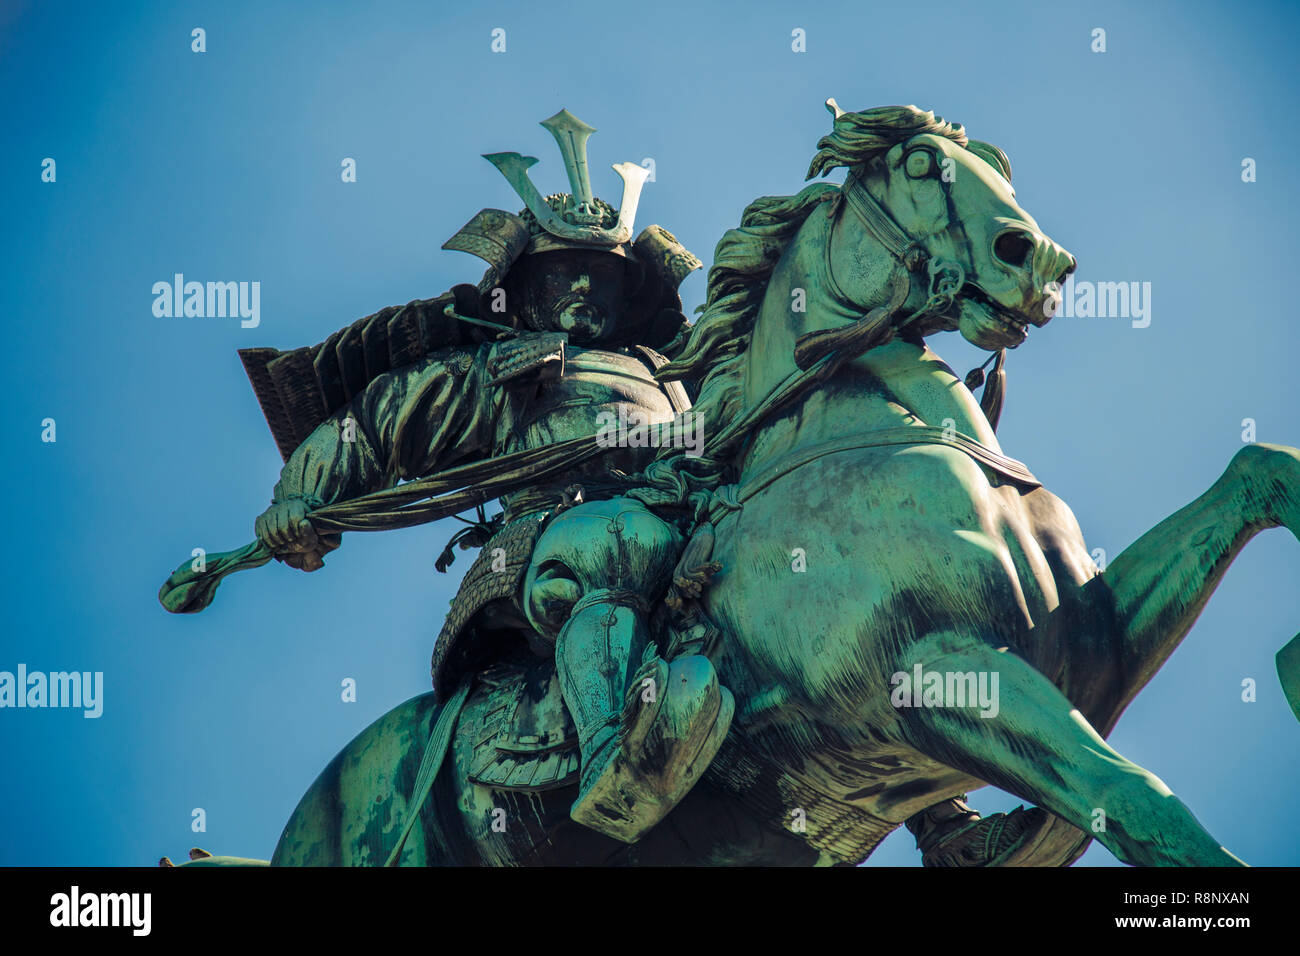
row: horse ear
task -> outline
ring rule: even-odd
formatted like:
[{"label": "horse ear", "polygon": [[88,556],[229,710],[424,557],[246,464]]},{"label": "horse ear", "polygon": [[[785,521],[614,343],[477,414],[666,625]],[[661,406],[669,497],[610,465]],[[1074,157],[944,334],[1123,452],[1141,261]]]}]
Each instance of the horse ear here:
[{"label": "horse ear", "polygon": [[831,114],[833,119],[837,120],[845,113],[838,105],[835,99],[833,97],[827,99],[824,104],[826,108]]},{"label": "horse ear", "polygon": [[999,148],[983,141],[969,140],[967,144],[967,149],[974,153],[995,169],[1010,183],[1012,179],[1011,168],[1009,160],[1005,153]]}]

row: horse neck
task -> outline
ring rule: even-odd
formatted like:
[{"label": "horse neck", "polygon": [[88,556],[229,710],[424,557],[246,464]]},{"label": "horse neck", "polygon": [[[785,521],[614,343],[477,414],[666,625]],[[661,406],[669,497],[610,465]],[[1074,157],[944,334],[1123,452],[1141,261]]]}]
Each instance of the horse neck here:
[{"label": "horse neck", "polygon": [[[828,258],[833,221],[828,202],[813,211],[798,231],[770,276],[747,349],[744,390],[745,403],[748,408],[760,402],[774,387],[797,370],[794,360],[794,346],[799,337],[810,332],[846,325],[857,319],[866,310],[840,300],[832,293],[831,265]],[[874,302],[864,301],[867,309],[882,304],[888,297],[886,287],[894,263],[882,247],[858,250],[869,270],[878,274],[878,288]]]},{"label": "horse neck", "polygon": [[[946,364],[923,344],[896,339],[846,363],[831,377],[757,424],[743,454],[742,474],[775,457],[799,448],[856,433],[918,423],[944,426],[950,418],[956,430],[1000,452],[991,427],[972,394]],[[821,208],[810,215],[772,273],[746,353],[743,392],[746,409],[754,407],[797,371],[793,350],[799,337],[809,332],[838,327],[857,321],[865,311],[887,303],[898,262],[880,245],[860,231],[853,232],[854,249],[847,247],[843,228],[836,235],[837,243],[828,248],[832,220]],[[834,291],[834,285],[853,287],[861,304],[846,302]],[[791,307],[801,289],[806,309],[803,313]],[[911,297],[901,312],[909,313],[916,305]]]}]

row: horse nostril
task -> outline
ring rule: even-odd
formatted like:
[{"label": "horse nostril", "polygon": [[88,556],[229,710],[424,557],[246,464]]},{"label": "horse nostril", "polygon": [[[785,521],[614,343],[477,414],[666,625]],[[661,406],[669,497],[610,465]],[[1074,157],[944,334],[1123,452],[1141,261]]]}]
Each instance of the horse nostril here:
[{"label": "horse nostril", "polygon": [[1022,232],[1008,232],[999,236],[994,243],[994,254],[1002,261],[1011,266],[1018,268],[1022,267],[1032,254],[1034,247],[1034,242],[1029,236]]},{"label": "horse nostril", "polygon": [[1056,280],[1058,285],[1063,284],[1068,276],[1072,274],[1076,270],[1077,262],[1073,257],[1070,257],[1069,265],[1062,271],[1058,279]]}]

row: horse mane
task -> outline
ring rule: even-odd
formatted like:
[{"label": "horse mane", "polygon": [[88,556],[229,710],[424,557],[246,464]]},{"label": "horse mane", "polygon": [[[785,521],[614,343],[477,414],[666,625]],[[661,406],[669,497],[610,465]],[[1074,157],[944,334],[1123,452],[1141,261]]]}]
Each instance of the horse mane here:
[{"label": "horse mane", "polygon": [[[706,302],[698,311],[703,313],[685,335],[685,342],[670,349],[673,359],[656,373],[660,381],[687,379],[698,382],[698,397],[692,411],[701,418],[707,436],[743,411],[742,381],[745,355],[751,340],[751,333],[772,274],[782,255],[815,207],[839,194],[839,185],[815,182],[793,196],[760,197],[743,210],[740,226],[726,232],[715,249],[714,262],[708,273]],[[974,151],[1010,180],[1010,166],[1003,152],[992,145],[968,140],[963,127],[912,106],[889,106],[836,115],[832,132],[820,139],[806,177],[824,176],[837,167],[864,167],[896,145],[924,132],[942,136]],[[709,446],[703,457],[691,460],[677,449],[665,448],[639,478],[684,502],[691,489],[709,490],[725,483],[726,471],[744,435],[724,447]],[[643,496],[648,503],[656,497],[648,492]]]},{"label": "horse mane", "polygon": [[785,250],[816,206],[838,194],[839,186],[817,182],[793,196],[761,197],[745,208],[739,227],[727,231],[718,243],[708,276],[706,300],[676,359],[661,368],[656,377],[664,381],[691,379],[698,383],[697,411],[708,410],[706,421],[725,421],[740,411],[740,383],[744,358],[769,279]]},{"label": "horse mane", "polygon": [[824,176],[836,167],[862,165],[881,155],[898,143],[917,135],[927,133],[946,138],[977,154],[1010,182],[1012,169],[1004,152],[991,144],[968,138],[962,125],[949,122],[929,111],[924,111],[912,106],[888,106],[855,113],[841,113],[835,120],[832,132],[817,142],[818,151],[811,162],[806,179],[819,175]]}]

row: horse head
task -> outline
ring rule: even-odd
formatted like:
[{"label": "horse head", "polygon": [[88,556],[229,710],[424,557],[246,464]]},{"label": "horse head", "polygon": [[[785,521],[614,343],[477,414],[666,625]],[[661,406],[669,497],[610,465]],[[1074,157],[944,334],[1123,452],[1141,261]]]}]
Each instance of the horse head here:
[{"label": "horse head", "polygon": [[[827,256],[828,279],[842,299],[867,311],[887,294],[890,329],[920,335],[955,329],[976,346],[991,351],[1019,346],[1026,338],[1028,325],[1043,326],[1053,316],[1058,299],[1055,288],[1075,266],[1075,258],[1045,234],[1036,221],[1016,201],[1008,159],[999,148],[967,137],[962,127],[914,107],[885,107],[857,113],[842,112],[831,99],[827,105],[836,114],[834,130],[820,141],[808,178],[846,166],[847,178],[834,204]],[[881,276],[891,276],[882,290]]]},{"label": "horse head", "polygon": [[[962,127],[913,106],[889,106],[849,114],[827,102],[835,116],[833,130],[819,140],[807,179],[845,168],[845,184],[812,183],[794,196],[761,197],[747,207],[739,226],[727,232],[716,248],[703,314],[669,364],[656,373],[661,380],[692,379],[698,383],[697,412],[715,425],[704,457],[721,471],[747,441],[752,427],[799,390],[831,375],[845,360],[880,358],[891,341],[918,343],[932,332],[955,330],[979,347],[994,353],[1021,345],[1030,325],[1045,326],[1059,304],[1059,284],[1076,263],[1015,200],[1009,161],[998,147],[968,138]],[[1002,393],[1000,387],[986,391],[985,425],[964,416],[980,440],[991,441]]]}]

